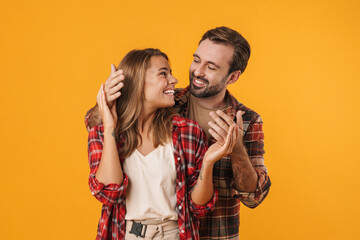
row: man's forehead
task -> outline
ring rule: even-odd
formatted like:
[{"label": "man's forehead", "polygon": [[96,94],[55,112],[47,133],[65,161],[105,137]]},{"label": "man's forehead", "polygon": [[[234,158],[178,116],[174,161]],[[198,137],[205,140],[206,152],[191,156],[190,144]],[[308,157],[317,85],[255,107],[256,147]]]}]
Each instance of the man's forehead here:
[{"label": "man's forehead", "polygon": [[226,62],[230,63],[232,59],[234,50],[232,46],[221,43],[219,43],[206,39],[200,43],[194,55],[200,57],[202,61],[211,61],[216,62],[220,64],[225,61]]}]

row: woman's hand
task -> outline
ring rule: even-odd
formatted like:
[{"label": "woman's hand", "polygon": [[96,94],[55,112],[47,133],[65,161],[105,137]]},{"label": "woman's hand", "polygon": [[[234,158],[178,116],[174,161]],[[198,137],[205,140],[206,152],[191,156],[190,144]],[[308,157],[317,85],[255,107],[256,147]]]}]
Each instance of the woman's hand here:
[{"label": "woman's hand", "polygon": [[104,88],[104,84],[102,84],[97,96],[97,102],[102,121],[105,129],[115,129],[117,120],[116,106],[116,102],[114,100],[114,102],[110,109],[106,101],[105,93]]},{"label": "woman's hand", "polygon": [[[225,141],[218,141],[210,146],[205,154],[203,162],[211,165],[215,163],[218,160],[230,154],[232,151],[240,136],[240,131],[238,126],[234,123],[232,124],[231,124],[229,129],[227,133]],[[208,131],[212,134],[213,129],[212,131]]]},{"label": "woman's hand", "polygon": [[120,97],[121,93],[120,91],[124,84],[122,81],[126,78],[125,77],[123,73],[123,70],[117,70],[115,66],[116,65],[111,64],[111,72],[108,78],[105,83],[104,88],[106,100],[109,107],[110,108],[112,108],[113,104],[114,104],[116,99]]}]

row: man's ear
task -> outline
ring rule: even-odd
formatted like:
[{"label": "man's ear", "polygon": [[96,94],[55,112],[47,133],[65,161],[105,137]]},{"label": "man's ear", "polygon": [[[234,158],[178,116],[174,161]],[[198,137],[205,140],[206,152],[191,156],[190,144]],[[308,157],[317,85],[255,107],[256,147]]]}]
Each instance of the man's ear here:
[{"label": "man's ear", "polygon": [[241,71],[239,70],[232,72],[229,76],[227,81],[226,84],[232,84],[236,82],[240,76],[241,75]]}]

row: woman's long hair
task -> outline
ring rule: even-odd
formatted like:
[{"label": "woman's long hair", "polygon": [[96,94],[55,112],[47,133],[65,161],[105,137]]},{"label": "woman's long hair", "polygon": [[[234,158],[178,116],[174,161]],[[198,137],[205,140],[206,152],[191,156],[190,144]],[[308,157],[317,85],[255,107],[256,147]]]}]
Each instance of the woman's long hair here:
[{"label": "woman's long hair", "polygon": [[[150,65],[150,60],[152,56],[161,56],[168,60],[168,58],[166,54],[157,49],[148,48],[143,50],[132,50],[123,58],[118,67],[118,69],[122,69],[125,77],[123,81],[124,86],[121,90],[121,96],[116,101],[116,109],[118,118],[115,130],[116,136],[116,140],[119,141],[120,136],[126,139],[120,150],[120,156],[124,158],[129,157],[142,142],[142,139],[138,129],[138,118],[143,110],[144,94],[144,84],[146,75],[146,71]],[[156,111],[155,116],[151,124],[153,131],[154,147],[167,143],[171,138],[172,118],[174,114],[171,108],[161,108]]]}]

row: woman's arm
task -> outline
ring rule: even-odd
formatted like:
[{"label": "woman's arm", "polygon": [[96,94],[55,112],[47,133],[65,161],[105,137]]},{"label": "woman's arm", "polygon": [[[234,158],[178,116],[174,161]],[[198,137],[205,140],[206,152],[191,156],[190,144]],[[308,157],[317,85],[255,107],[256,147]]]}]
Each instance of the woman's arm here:
[{"label": "woman's arm", "polygon": [[88,153],[90,169],[89,181],[89,185],[92,195],[102,203],[107,205],[112,204],[118,204],[122,202],[125,198],[128,181],[126,174],[124,174],[124,178],[121,184],[117,184],[113,183],[107,184],[102,183],[96,178],[96,174],[100,165],[103,150],[104,142],[104,132],[103,125],[97,125],[92,128],[89,134],[88,141]]},{"label": "woman's arm", "polygon": [[96,176],[97,180],[105,185],[113,183],[118,184],[122,184],[124,177],[120,161],[118,154],[116,143],[114,135],[114,129],[106,129],[104,126],[104,142],[102,154],[99,166],[95,176]]},{"label": "woman's arm", "polygon": [[114,131],[117,119],[116,112],[116,104],[114,103],[110,110],[106,102],[104,88],[104,84],[99,91],[97,99],[100,115],[103,120],[104,130],[104,140],[102,154],[100,162],[98,169],[96,173],[96,177],[98,181],[106,185],[111,183],[120,184],[123,182],[124,176],[121,165],[117,148]]},{"label": "woman's arm", "polygon": [[223,144],[217,142],[210,146],[205,154],[202,165],[200,173],[196,184],[191,194],[192,201],[198,205],[204,205],[208,203],[211,199],[213,195],[214,191],[213,182],[213,167],[216,161],[217,161],[231,153],[232,148],[236,142],[239,135],[239,131],[237,126],[234,123],[230,128],[225,141]]}]

